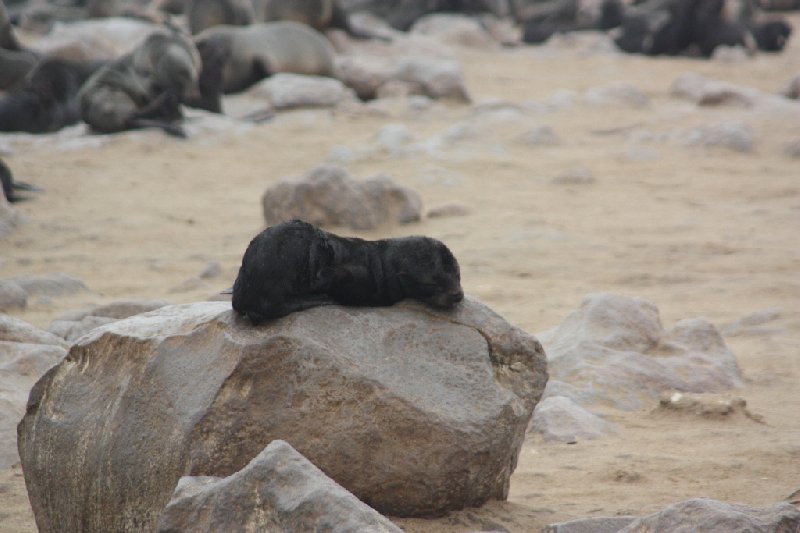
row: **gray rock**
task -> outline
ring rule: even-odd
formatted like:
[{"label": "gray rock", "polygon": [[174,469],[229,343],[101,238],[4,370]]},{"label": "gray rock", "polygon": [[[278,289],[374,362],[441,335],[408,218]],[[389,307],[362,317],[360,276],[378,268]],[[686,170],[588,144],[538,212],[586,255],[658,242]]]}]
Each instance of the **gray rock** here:
[{"label": "gray rock", "polygon": [[800,529],[800,509],[788,503],[781,503],[761,508],[738,504],[731,504],[708,499],[697,498],[674,504],[657,513],[637,519],[618,532],[621,533],[648,533],[652,532],[689,533],[700,531],[707,533],[729,533],[734,532],[773,533],[792,532]]},{"label": "gray rock", "polygon": [[663,391],[702,392],[722,392],[742,385],[742,378],[735,358],[714,326],[703,319],[689,319],[680,321],[669,331],[663,329],[656,306],[644,300],[609,294],[594,294],[586,297],[579,308],[573,312],[555,329],[538,335],[547,350],[551,378],[569,384],[573,389],[564,393],[582,405],[604,404],[621,409],[634,410],[653,404]]},{"label": "gray rock", "polygon": [[0,195],[0,239],[1,239],[11,233],[21,222],[21,217],[17,210],[11,206],[4,196],[6,195]]},{"label": "gray rock", "polygon": [[568,170],[552,179],[550,183],[562,185],[582,185],[595,183],[596,179],[588,169],[581,167],[577,167]]},{"label": "gray rock", "polygon": [[405,125],[399,124],[386,124],[378,133],[375,138],[376,143],[383,149],[388,152],[395,155],[402,155],[406,153],[410,144],[414,141],[415,137]]},{"label": "gray rock", "polygon": [[573,442],[577,439],[593,439],[613,434],[617,431],[615,425],[586,410],[567,397],[563,396],[549,396],[540,402],[535,409],[528,431],[540,434],[545,441],[568,442]]},{"label": "gray rock", "polygon": [[796,139],[789,142],[784,146],[784,153],[788,156],[792,158],[800,158],[800,139]]},{"label": "gray rock", "polygon": [[300,107],[333,107],[345,101],[354,100],[354,93],[339,80],[330,78],[287,73],[278,73],[257,84],[247,92],[251,94],[267,99],[275,109],[288,109]]},{"label": "gray rock", "polygon": [[464,15],[438,13],[424,16],[416,21],[409,31],[413,34],[430,36],[447,44],[482,49],[493,49],[498,47],[498,43],[493,38],[475,18]]},{"label": "gray rock", "polygon": [[794,99],[800,99],[800,74],[791,80],[787,88],[784,93],[787,98]]},{"label": "gray rock", "polygon": [[749,59],[748,51],[740,46],[717,46],[712,53],[712,59],[717,62],[729,64],[741,64],[745,62]]},{"label": "gray rock", "polygon": [[0,315],[0,468],[8,468],[19,460],[14,444],[16,440],[16,425],[24,414],[29,392],[34,383],[52,366],[62,359],[67,352],[67,342],[20,320],[4,315]]},{"label": "gray rock", "polygon": [[20,285],[13,281],[9,280],[0,280],[0,311],[8,311],[14,309],[24,309],[27,305],[27,293]]},{"label": "gray rock", "polygon": [[48,332],[52,333],[57,336],[64,339],[69,342],[72,342],[99,326],[115,321],[115,319],[105,317],[87,316],[79,320],[73,321],[66,321],[54,320],[48,328]]},{"label": "gray rock", "polygon": [[688,131],[685,135],[684,140],[684,144],[688,146],[716,147],[736,152],[752,152],[755,142],[755,136],[752,130],[748,125],[738,122],[723,122],[721,123],[701,126]]},{"label": "gray rock", "polygon": [[561,144],[561,140],[560,138],[552,127],[546,125],[542,125],[530,129],[517,136],[514,140],[516,143],[528,146],[552,146]]},{"label": "gray rock", "polygon": [[431,515],[506,497],[530,416],[547,380],[544,352],[536,339],[512,326],[474,299],[468,298],[451,312],[439,312],[410,300],[388,308],[321,307],[290,315],[255,328],[232,312],[228,303],[214,302],[169,306],[95,329],[72,347],[69,356],[35,384],[18,432],[18,446],[36,522],[41,532],[64,531],[107,532],[152,530],[181,475],[226,477],[240,470],[271,441],[285,439],[335,481],[381,513],[397,516]]},{"label": "gray rock", "polygon": [[387,83],[397,81],[405,82],[419,88],[425,96],[435,99],[445,98],[466,102],[470,101],[459,63],[453,60],[439,59],[430,59],[417,57],[345,56],[337,58],[336,69],[338,78],[347,86],[353,89],[360,98],[368,100],[375,98],[382,86]]},{"label": "gray rock", "polygon": [[749,87],[744,87],[711,79],[706,77],[691,73],[687,73],[679,77],[673,84],[670,91],[673,96],[685,99],[702,106],[732,105],[744,107],[752,107],[762,95],[760,91]]},{"label": "gray rock", "polygon": [[457,217],[470,215],[471,211],[466,205],[458,203],[447,203],[431,208],[426,215],[429,218],[434,218]]},{"label": "gray rock", "polygon": [[394,183],[390,177],[381,175],[359,181],[352,179],[343,168],[332,166],[320,166],[298,180],[284,180],[268,188],[261,199],[266,223],[270,225],[286,220],[299,218],[320,226],[346,226],[356,229],[372,229],[389,223],[406,224],[420,220],[422,211],[422,201],[416,192]]},{"label": "gray rock", "polygon": [[649,107],[650,103],[649,97],[639,88],[627,83],[619,82],[588,90],[584,94],[584,101],[594,105],[620,105],[639,109]]},{"label": "gray rock", "polygon": [[275,439],[245,467],[227,478],[209,477],[181,477],[172,498],[159,519],[157,530],[161,533],[181,531],[243,533],[253,531],[282,531],[371,532],[402,533],[401,529],[362,502],[326,475],[285,441]]},{"label": "gray rock", "polygon": [[145,22],[128,17],[109,17],[98,19],[55,23],[51,31],[36,41],[35,48],[39,51],[44,53],[56,51],[71,46],[80,46],[86,53],[86,59],[112,59],[117,56],[130,51],[134,44],[144,39],[154,30],[158,28],[156,24]]},{"label": "gray rock", "polygon": [[88,288],[82,281],[63,273],[55,273],[44,275],[24,275],[7,279],[19,285],[25,291],[28,296],[35,295],[53,297],[73,294],[81,292],[89,292]]},{"label": "gray rock", "polygon": [[634,521],[638,517],[630,516],[618,516],[616,517],[599,517],[578,519],[565,522],[550,524],[543,529],[541,533],[616,533]]},{"label": "gray rock", "polygon": [[208,279],[213,278],[217,276],[221,273],[221,265],[215,261],[210,261],[204,268],[200,273],[198,277],[202,279]]},{"label": "gray rock", "polygon": [[158,300],[143,300],[139,301],[120,301],[63,314],[55,319],[48,328],[49,332],[69,342],[73,342],[93,329],[111,322],[153,310],[165,306],[169,302]]},{"label": "gray rock", "polygon": [[776,320],[782,317],[782,310],[778,308],[772,308],[748,314],[733,322],[722,327],[721,332],[726,336],[739,336],[768,334],[780,332],[781,328],[764,328],[763,325]]}]

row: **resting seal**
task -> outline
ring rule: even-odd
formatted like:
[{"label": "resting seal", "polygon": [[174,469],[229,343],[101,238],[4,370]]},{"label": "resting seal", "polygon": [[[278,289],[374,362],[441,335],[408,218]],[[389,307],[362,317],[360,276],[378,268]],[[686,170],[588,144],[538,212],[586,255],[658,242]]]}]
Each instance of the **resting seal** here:
[{"label": "resting seal", "polygon": [[200,99],[187,99],[187,105],[215,112],[221,112],[221,95],[242,91],[261,80],[279,72],[334,77],[334,53],[331,45],[323,35],[306,25],[295,22],[274,22],[240,26],[219,25],[209,28],[193,37],[203,65],[199,80]]},{"label": "resting seal", "polygon": [[157,127],[172,135],[184,137],[184,132],[177,122],[182,118],[181,103],[198,92],[198,80],[200,68],[200,58],[195,46],[189,37],[174,29],[168,28],[152,33],[131,52],[105,65],[86,82],[80,92],[81,117],[90,127],[99,132],[110,133],[131,129],[147,127]]},{"label": "resting seal", "polygon": [[432,238],[418,236],[367,241],[359,238],[345,238],[322,230],[306,222],[296,220],[269,227],[254,238],[247,247],[233,289],[232,308],[249,318],[255,326],[266,319],[281,317],[293,312],[328,304],[359,306],[389,306],[405,298],[413,298],[439,308],[451,308],[463,299],[459,266],[454,256],[444,244]]}]

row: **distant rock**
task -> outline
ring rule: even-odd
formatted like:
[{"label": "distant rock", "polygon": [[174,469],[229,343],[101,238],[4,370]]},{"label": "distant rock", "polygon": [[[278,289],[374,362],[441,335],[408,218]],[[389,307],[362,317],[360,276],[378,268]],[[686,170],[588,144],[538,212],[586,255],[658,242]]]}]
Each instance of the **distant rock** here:
[{"label": "distant rock", "polygon": [[755,135],[750,127],[746,124],[738,122],[723,122],[698,127],[688,131],[683,136],[683,144],[690,147],[699,146],[725,149],[730,151],[746,153],[752,152],[755,144]]},{"label": "distant rock", "polygon": [[482,49],[492,49],[497,48],[498,44],[494,39],[475,18],[459,14],[436,13],[424,16],[418,19],[410,29],[410,33],[414,34],[430,36],[447,44]]},{"label": "distant rock", "polygon": [[552,127],[546,125],[542,125],[529,129],[515,137],[514,141],[515,143],[527,146],[551,146],[558,145],[562,142],[560,138]]},{"label": "distant rock", "polygon": [[0,311],[6,311],[18,309],[25,309],[27,305],[27,293],[20,285],[13,281],[9,280],[0,280]]},{"label": "distant rock", "polygon": [[702,106],[735,105],[743,107],[753,107],[762,95],[760,91],[749,87],[745,87],[715,80],[692,73],[686,73],[679,77],[671,86],[670,93],[674,96],[688,100]]},{"label": "distant rock", "polygon": [[252,531],[324,531],[332,533],[360,532],[381,533],[402,533],[401,529],[362,502],[326,475],[285,441],[274,440],[241,470],[225,478],[213,477],[181,477],[171,500],[158,521],[157,532],[162,533],[181,531],[224,531],[229,533]]},{"label": "distant rock", "polygon": [[617,431],[615,425],[586,410],[569,398],[564,396],[548,396],[539,403],[535,409],[528,431],[540,434],[545,441],[553,441],[565,443],[574,442],[579,439],[593,439],[613,434]]},{"label": "distant rock", "polygon": [[247,91],[251,94],[264,98],[276,109],[288,109],[300,107],[331,107],[355,98],[354,92],[337,79],[288,73],[278,73],[257,84]]},{"label": "distant rock", "polygon": [[800,158],[800,139],[796,139],[787,143],[784,147],[784,153],[788,156],[792,158]]},{"label": "distant rock", "polygon": [[794,99],[800,99],[800,74],[792,79],[789,83],[787,88],[784,93],[787,98]]},{"label": "distant rock", "polygon": [[746,408],[747,404],[745,398],[714,394],[696,394],[676,392],[663,394],[654,413],[659,414],[666,414],[687,415],[698,418],[717,420],[731,419],[737,417],[745,417],[757,422],[764,421],[761,416],[752,413]]},{"label": "distant rock", "polygon": [[633,410],[652,405],[662,392],[673,391],[702,393],[723,391],[742,386],[742,377],[735,358],[714,326],[703,319],[680,320],[671,330],[663,330],[657,306],[644,300],[609,294],[591,294],[557,328],[537,335],[545,346],[551,378],[564,383],[563,394],[583,405],[603,404],[620,409]]},{"label": "distant rock", "polygon": [[322,166],[314,169],[301,178],[284,180],[268,188],[261,197],[265,222],[270,225],[297,217],[320,226],[345,226],[361,230],[375,228],[385,224],[404,224],[419,221],[422,213],[422,200],[416,192],[397,184],[389,176],[381,175],[359,181],[351,178],[342,167]]},{"label": "distant rock", "polygon": [[414,135],[404,124],[386,124],[377,134],[375,138],[376,143],[384,150],[394,155],[404,155],[409,151],[409,146],[415,139]]},{"label": "distant rock", "polygon": [[100,326],[114,321],[157,309],[169,304],[168,302],[159,300],[142,300],[140,301],[120,301],[98,306],[93,306],[87,309],[66,313],[53,320],[48,329],[49,332],[61,338],[71,342],[76,340],[90,331]]},{"label": "distant rock", "polygon": [[346,56],[337,59],[337,76],[344,84],[353,89],[360,98],[367,100],[375,98],[383,85],[395,81],[401,81],[419,89],[423,95],[436,99],[445,98],[465,102],[470,100],[459,63],[453,60],[435,59],[425,59],[417,57]]},{"label": "distant rock", "polygon": [[426,215],[429,218],[434,218],[457,217],[469,215],[471,211],[468,206],[458,203],[447,203],[431,208]]},{"label": "distant rock", "polygon": [[21,217],[17,210],[11,206],[9,202],[6,199],[4,194],[0,194],[0,239],[2,239],[13,231],[21,222]]},{"label": "distant rock", "polygon": [[205,266],[198,276],[201,279],[210,279],[218,276],[221,272],[221,265],[215,261],[211,261]]},{"label": "distant rock", "polygon": [[588,90],[585,92],[583,97],[585,102],[596,105],[620,105],[639,109],[649,107],[650,103],[649,97],[639,88],[629,83],[620,82],[607,85]]},{"label": "distant rock", "polygon": [[583,185],[595,183],[596,179],[592,173],[587,169],[583,167],[575,167],[564,172],[555,177],[551,181],[552,184],[563,185]]},{"label": "distant rock", "polygon": [[54,297],[67,295],[89,291],[88,287],[80,280],[64,273],[55,273],[44,275],[25,275],[9,278],[8,280],[14,282],[24,290],[28,296],[32,295]]},{"label": "distant rock", "polygon": [[630,516],[619,516],[615,517],[598,517],[578,519],[565,522],[550,524],[543,529],[541,533],[616,533],[621,529],[633,522],[638,517]]},{"label": "distant rock", "polygon": [[0,314],[0,468],[5,469],[19,461],[15,447],[16,437],[16,425],[24,414],[29,392],[34,383],[52,366],[61,360],[66,355],[68,343],[21,320]]},{"label": "distant rock", "polygon": [[64,361],[47,372],[31,391],[27,412],[18,428],[18,447],[37,525],[42,533],[82,530],[86,533],[152,530],[181,476],[230,476],[243,468],[273,440],[284,439],[333,479],[380,513],[396,516],[429,516],[506,497],[530,416],[548,380],[544,354],[537,339],[512,326],[476,300],[469,298],[450,312],[439,312],[411,300],[387,308],[321,307],[289,315],[256,328],[230,310],[230,303],[212,302],[170,306],[100,327],[77,341]]},{"label": "distant rock", "polygon": [[760,311],[750,313],[733,322],[722,327],[721,332],[726,336],[748,336],[770,334],[781,332],[782,328],[768,327],[763,326],[782,317],[782,310],[778,308],[771,308]]},{"label": "distant rock", "polygon": [[760,508],[746,505],[725,503],[709,499],[697,498],[674,504],[657,513],[637,519],[619,531],[619,533],[635,533],[701,531],[705,533],[730,533],[735,531],[772,532],[790,532],[800,530],[800,509],[788,503],[778,503],[771,506]]}]

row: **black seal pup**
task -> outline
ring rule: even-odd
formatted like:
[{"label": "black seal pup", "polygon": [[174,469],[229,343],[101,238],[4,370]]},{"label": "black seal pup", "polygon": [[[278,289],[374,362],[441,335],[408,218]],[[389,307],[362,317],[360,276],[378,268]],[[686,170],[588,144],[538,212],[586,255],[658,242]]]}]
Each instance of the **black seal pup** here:
[{"label": "black seal pup", "polygon": [[181,105],[184,100],[198,94],[198,79],[201,66],[198,52],[190,37],[170,27],[152,33],[131,52],[107,64],[98,71],[85,83],[80,92],[81,118],[94,130],[103,133],[112,133],[136,128],[157,127],[172,135],[186,137],[178,122],[182,119]]},{"label": "black seal pup", "polygon": [[5,198],[10,202],[16,202],[27,199],[27,196],[18,196],[17,191],[36,192],[42,191],[41,189],[29,184],[23,182],[15,181],[9,167],[0,159],[0,180]]},{"label": "black seal pup", "polygon": [[405,298],[413,298],[438,308],[451,308],[463,299],[459,266],[454,256],[442,242],[428,237],[417,236],[369,241],[357,238],[345,238],[325,231],[303,221],[293,220],[270,227],[258,234],[247,247],[232,292],[232,309],[249,318],[255,326],[266,319],[276,318],[298,311],[326,304],[337,304],[355,306],[389,306]]}]

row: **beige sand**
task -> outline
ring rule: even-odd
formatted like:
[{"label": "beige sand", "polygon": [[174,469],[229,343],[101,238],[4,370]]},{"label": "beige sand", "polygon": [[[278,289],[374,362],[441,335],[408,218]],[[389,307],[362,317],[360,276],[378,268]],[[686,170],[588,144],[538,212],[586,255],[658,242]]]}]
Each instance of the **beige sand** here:
[{"label": "beige sand", "polygon": [[[532,333],[553,327],[589,293],[607,291],[646,298],[659,306],[664,324],[699,315],[721,325],[766,308],[781,308],[781,317],[768,325],[778,332],[725,339],[738,358],[748,384],[740,392],[751,411],[764,417],[763,425],[748,419],[705,421],[679,417],[654,417],[649,411],[605,413],[622,428],[620,436],[570,445],[545,444],[530,436],[523,449],[508,500],[433,520],[397,520],[410,531],[461,531],[504,528],[519,532],[535,531],[548,522],[587,516],[649,513],[678,500],[700,496],[759,505],[780,501],[800,485],[800,161],[783,155],[785,141],[800,138],[798,115],[734,108],[699,108],[669,96],[668,88],[678,75],[690,71],[776,93],[800,72],[800,39],[784,55],[762,55],[741,64],[668,58],[654,59],[590,53],[580,49],[545,52],[534,49],[459,52],[475,100],[545,101],[558,90],[580,91],[623,80],[643,89],[652,98],[649,109],[573,104],[550,114],[529,113],[467,147],[461,157],[395,156],[383,152],[347,165],[358,178],[384,172],[421,193],[427,207],[455,201],[471,207],[469,216],[425,220],[418,224],[359,234],[367,238],[412,233],[433,235],[449,244],[461,262],[464,290],[486,302],[510,321]],[[44,329],[59,314],[91,303],[158,298],[177,303],[203,299],[230,285],[248,240],[262,227],[259,199],[264,187],[287,175],[298,175],[324,161],[334,146],[365,147],[385,123],[404,123],[422,142],[470,115],[468,107],[438,105],[420,115],[401,110],[388,114],[309,111],[288,112],[240,137],[180,142],[156,133],[117,137],[101,148],[60,152],[30,147],[7,159],[19,177],[47,189],[39,198],[19,206],[28,223],[0,244],[1,276],[62,271],[84,280],[93,292],[64,298],[33,299],[27,310],[13,314]],[[758,141],[753,154],[686,148],[673,140],[635,146],[625,139],[630,126],[640,125],[657,134],[725,120],[741,120],[754,128]],[[36,531],[19,468],[0,473],[0,532]],[[508,142],[517,132],[542,123],[552,126],[564,142],[560,146],[529,148]],[[597,179],[592,185],[552,185],[553,177],[573,167],[586,167]],[[221,276],[174,291],[199,274],[210,260],[222,264]],[[656,160],[635,162],[624,156],[631,149],[656,151]]]}]

